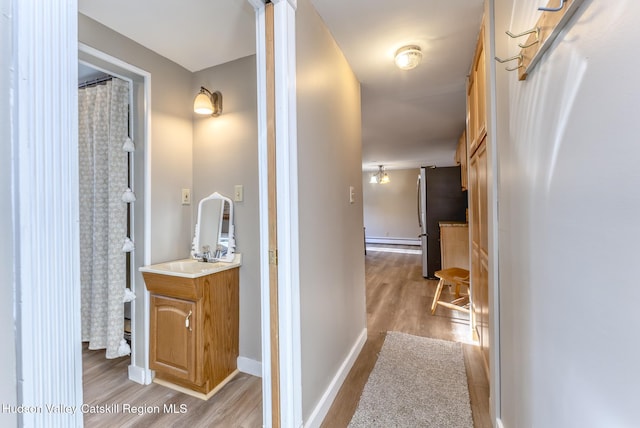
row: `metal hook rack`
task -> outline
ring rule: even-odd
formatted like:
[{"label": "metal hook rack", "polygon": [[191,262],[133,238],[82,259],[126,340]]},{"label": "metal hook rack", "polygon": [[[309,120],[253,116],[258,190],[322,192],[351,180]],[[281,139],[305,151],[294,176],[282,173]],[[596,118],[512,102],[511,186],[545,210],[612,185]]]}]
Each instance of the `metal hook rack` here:
[{"label": "metal hook rack", "polygon": [[[519,80],[525,80],[530,72],[541,58],[573,15],[584,0],[553,0],[549,0],[548,4],[544,7],[538,8],[542,13],[535,25],[532,29],[518,34],[514,34],[509,31],[505,32],[513,39],[529,35],[525,42],[517,44],[521,50],[519,55],[516,55],[503,61],[496,57],[497,62],[503,62],[512,61],[519,58],[518,68],[506,68],[510,71],[519,70]],[[559,1],[560,5],[556,6]]]}]

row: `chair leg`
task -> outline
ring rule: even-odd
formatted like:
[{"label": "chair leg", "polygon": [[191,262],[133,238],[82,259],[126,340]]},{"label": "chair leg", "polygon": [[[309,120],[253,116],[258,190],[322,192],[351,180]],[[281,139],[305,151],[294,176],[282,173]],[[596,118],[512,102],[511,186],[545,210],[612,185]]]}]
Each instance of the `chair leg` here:
[{"label": "chair leg", "polygon": [[434,297],[431,308],[431,313],[434,314],[436,310],[439,298],[440,298],[441,293],[444,286],[444,280],[440,278]]}]

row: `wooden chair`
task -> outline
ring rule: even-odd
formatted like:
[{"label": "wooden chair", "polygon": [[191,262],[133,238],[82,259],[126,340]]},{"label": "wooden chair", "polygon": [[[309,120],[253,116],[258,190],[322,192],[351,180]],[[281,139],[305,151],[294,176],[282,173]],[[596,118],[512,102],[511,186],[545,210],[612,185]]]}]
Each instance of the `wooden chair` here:
[{"label": "wooden chair", "polygon": [[[466,313],[470,313],[468,301],[469,296],[468,292],[469,282],[469,271],[465,269],[455,267],[436,271],[435,276],[440,279],[434,297],[431,308],[431,313],[434,314],[438,305],[446,307],[450,309],[457,310]],[[444,285],[455,285],[455,298],[452,302],[439,301]],[[466,293],[461,293],[461,287],[466,287]]]}]

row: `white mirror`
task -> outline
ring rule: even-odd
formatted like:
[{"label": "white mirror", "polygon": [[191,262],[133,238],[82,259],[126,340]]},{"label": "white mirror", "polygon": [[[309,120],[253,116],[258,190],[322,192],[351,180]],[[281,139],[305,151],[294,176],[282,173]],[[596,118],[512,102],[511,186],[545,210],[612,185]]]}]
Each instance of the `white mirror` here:
[{"label": "white mirror", "polygon": [[219,261],[226,262],[230,262],[234,261],[235,243],[233,217],[233,202],[228,198],[216,192],[211,195],[203,199],[199,202],[197,220],[192,246],[191,253],[192,258],[208,262],[214,262]]}]

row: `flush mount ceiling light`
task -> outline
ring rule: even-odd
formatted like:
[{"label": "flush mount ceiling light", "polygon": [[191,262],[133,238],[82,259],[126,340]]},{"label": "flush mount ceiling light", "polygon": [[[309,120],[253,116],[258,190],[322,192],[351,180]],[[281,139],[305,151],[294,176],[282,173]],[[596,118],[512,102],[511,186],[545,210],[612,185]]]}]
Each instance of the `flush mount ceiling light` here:
[{"label": "flush mount ceiling light", "polygon": [[395,62],[398,68],[405,70],[409,70],[414,68],[418,66],[421,61],[422,57],[422,53],[420,47],[416,45],[411,45],[402,47],[396,51],[395,58]]},{"label": "flush mount ceiling light", "polygon": [[220,92],[216,91],[212,92],[201,86],[200,91],[194,100],[194,112],[198,114],[209,115],[216,117],[222,113],[222,96]]},{"label": "flush mount ceiling light", "polygon": [[375,184],[386,184],[390,182],[390,179],[388,175],[385,171],[383,166],[379,164],[379,168],[377,173],[372,174],[372,175],[370,179],[370,183]]}]

